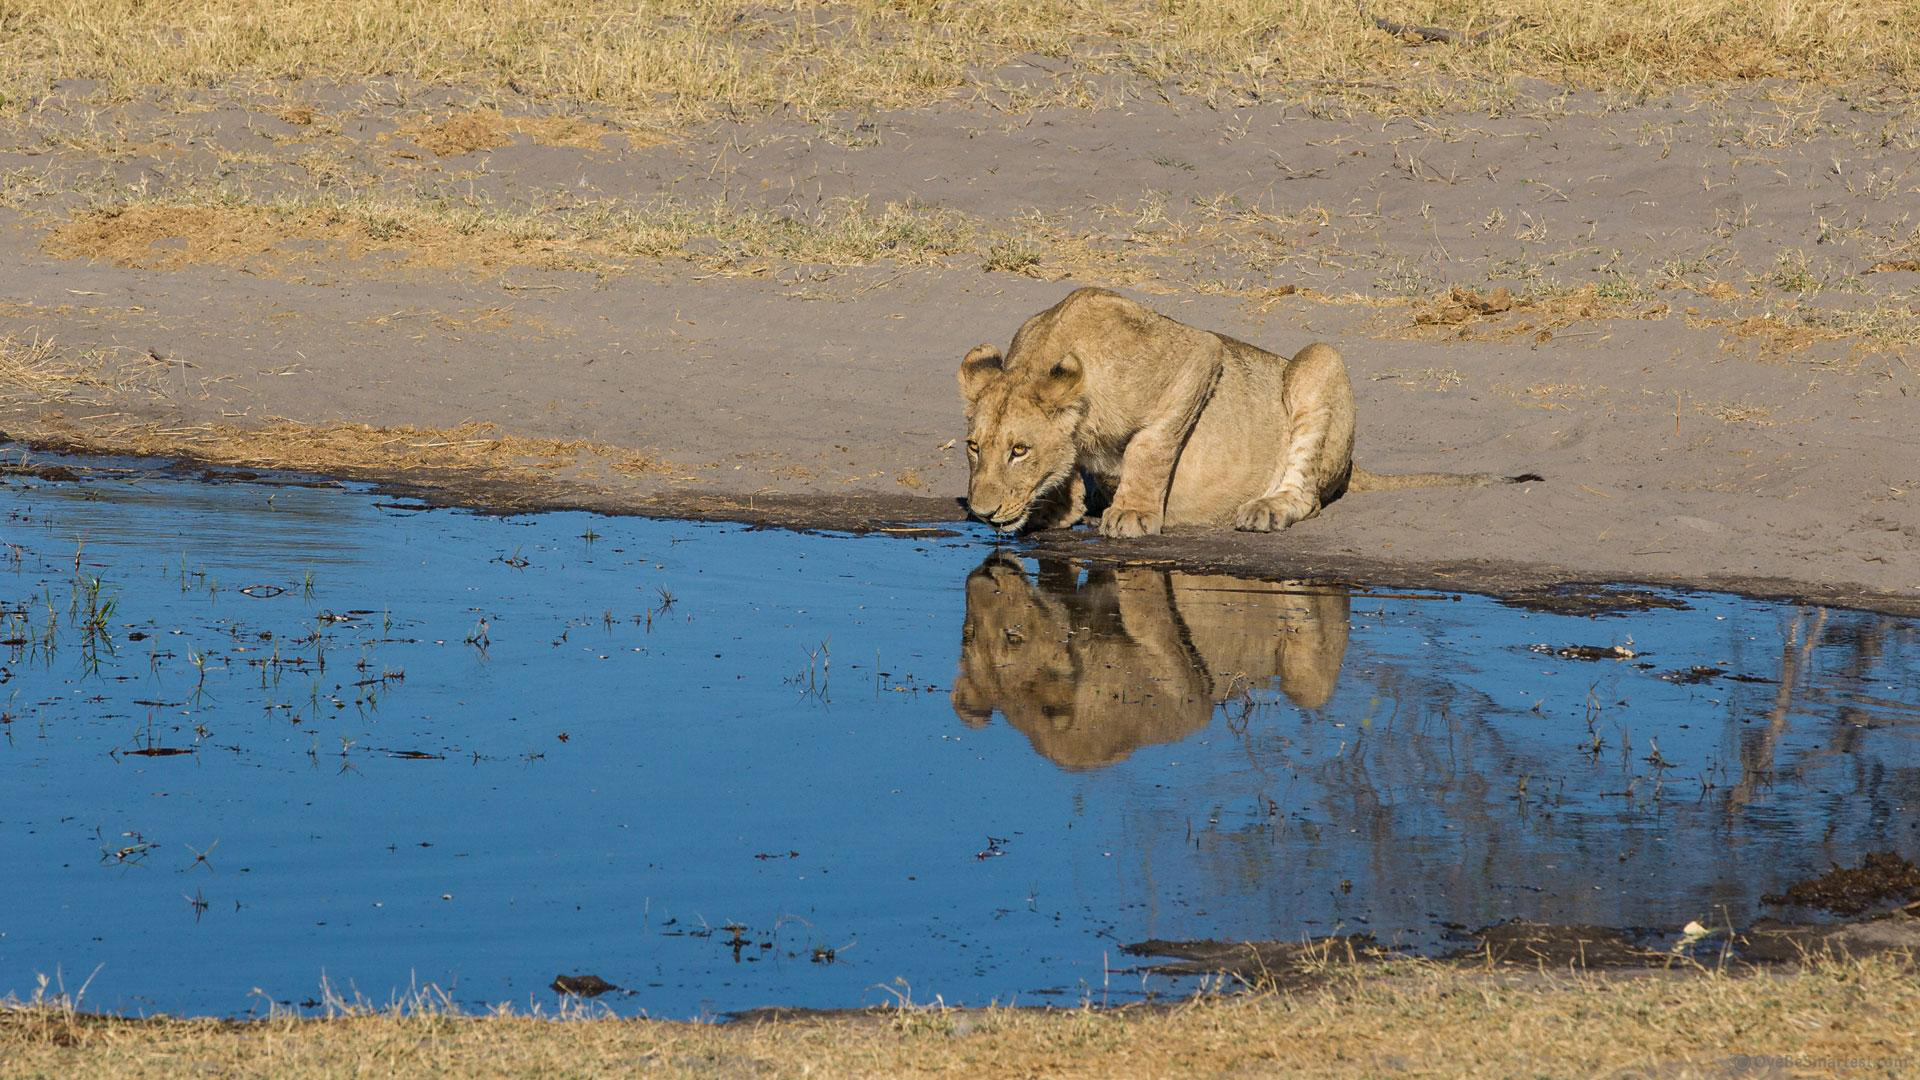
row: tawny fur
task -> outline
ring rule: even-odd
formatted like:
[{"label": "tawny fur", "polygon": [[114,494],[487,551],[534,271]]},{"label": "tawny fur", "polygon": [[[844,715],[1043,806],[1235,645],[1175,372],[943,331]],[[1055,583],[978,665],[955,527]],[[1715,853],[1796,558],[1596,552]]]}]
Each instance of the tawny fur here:
[{"label": "tawny fur", "polygon": [[959,379],[969,422],[969,506],[975,515],[1006,531],[1071,526],[1085,515],[1090,486],[1111,496],[1099,527],[1109,537],[1155,534],[1168,525],[1211,525],[1270,532],[1309,518],[1346,490],[1381,491],[1420,487],[1488,485],[1504,479],[1486,474],[1378,475],[1352,466],[1355,405],[1344,362],[1331,345],[1309,344],[1290,360],[1223,335],[1187,326],[1107,289],[1080,289],[1022,324],[1005,356],[991,343],[975,347],[961,362]]},{"label": "tawny fur", "polygon": [[1299,708],[1318,709],[1331,698],[1346,651],[1349,629],[1349,599],[1343,591],[1173,572],[1144,567],[1093,567],[1082,583],[1078,567],[1061,560],[1042,560],[1038,579],[1030,579],[1016,560],[996,553],[968,577],[960,670],[950,695],[955,713],[972,726],[984,725],[997,711],[1044,756],[1065,768],[1097,768],[1122,760],[1143,745],[1175,742],[1210,724],[1217,704],[1253,686],[1277,685]]}]

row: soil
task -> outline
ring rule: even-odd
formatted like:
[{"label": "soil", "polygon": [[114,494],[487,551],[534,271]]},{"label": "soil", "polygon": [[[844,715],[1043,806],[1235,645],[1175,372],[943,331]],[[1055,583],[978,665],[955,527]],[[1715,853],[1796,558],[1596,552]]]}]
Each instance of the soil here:
[{"label": "soil", "polygon": [[620,991],[620,987],[596,975],[591,974],[577,975],[568,975],[562,974],[556,976],[550,985],[551,989],[557,993],[576,997],[593,998],[611,992]]},{"label": "soil", "polygon": [[1123,951],[1133,956],[1165,958],[1142,966],[1139,970],[1154,974],[1176,976],[1224,975],[1246,985],[1286,989],[1311,983],[1316,972],[1327,964],[1377,959],[1393,955],[1379,946],[1370,935],[1361,934],[1299,941],[1257,941],[1245,942],[1220,940],[1178,941],[1156,939],[1125,945]]},{"label": "soil", "polygon": [[1826,874],[1790,885],[1784,894],[1764,896],[1765,903],[1817,908],[1845,915],[1856,915],[1891,902],[1920,901],[1920,867],[1891,851],[1866,854],[1859,867],[1850,868],[1835,866]]},{"label": "soil", "polygon": [[[1649,969],[1694,969],[1694,964],[1764,968],[1804,963],[1811,957],[1861,957],[1889,954],[1912,956],[1920,949],[1920,913],[1894,912],[1881,916],[1836,923],[1811,924],[1763,920],[1735,934],[1708,933],[1687,949],[1664,950],[1636,942],[1634,934],[1611,928],[1516,921],[1492,925],[1467,935],[1470,942],[1431,961],[1471,970],[1485,968],[1587,971],[1604,974]],[[1147,941],[1123,947],[1132,955],[1172,958],[1144,965],[1140,970],[1165,975],[1223,975],[1250,985],[1291,988],[1315,983],[1331,963],[1383,961],[1401,955],[1361,936],[1300,941]]]},{"label": "soil", "polygon": [[[1355,494],[1281,535],[1193,532],[1112,544],[1080,532],[1036,537],[1039,546],[1097,558],[1178,562],[1261,576],[1337,579],[1550,597],[1571,581],[1683,584],[1920,614],[1920,375],[1899,332],[1920,294],[1920,273],[1900,268],[1920,147],[1879,138],[1889,114],[1859,98],[1784,105],[1764,87],[1624,102],[1577,94],[1502,115],[1326,116],[1280,101],[1223,107],[1146,94],[1123,110],[1049,107],[1018,115],[962,103],[813,123],[781,116],[715,122],[663,144],[548,139],[494,112],[485,137],[401,155],[393,148],[440,110],[428,96],[362,96],[293,86],[328,122],[289,128],[284,99],[120,103],[88,122],[145,134],[114,151],[32,135],[23,116],[0,121],[0,167],[46,177],[45,190],[0,207],[0,335],[138,360],[146,377],[104,397],[0,395],[0,433],[38,446],[196,451],[172,432],[308,424],[456,430],[478,422],[525,440],[573,441],[645,455],[649,468],[613,469],[604,456],[519,472],[342,463],[323,471],[387,481],[423,498],[507,510],[565,506],[845,529],[958,522],[966,477],[954,368],[972,344],[1006,341],[1022,320],[1080,284],[1114,284],[1180,319],[1286,352],[1323,338],[1346,354],[1359,403],[1358,461],[1370,469],[1538,472],[1545,481],[1482,489]],[[1065,236],[1082,259],[1047,254],[1011,273],[973,255],[829,265],[697,253],[573,269],[284,242],[224,248],[147,223],[140,253],[51,242],[89,176],[142,185],[151,198],[236,176],[262,199],[305,183],[313,153],[394,189],[460,192],[502,206],[541,204],[557,191],[582,200],[705,199],[798,216],[842,198],[943,208],[1010,235]],[[90,106],[39,101],[31,124],[78,126]],[[1208,225],[1222,199],[1270,215]],[[208,460],[252,467],[276,462],[258,447]]]},{"label": "soil", "polygon": [[1674,957],[1635,943],[1629,934],[1614,928],[1512,921],[1488,926],[1471,935],[1473,941],[1446,955],[1444,959],[1456,962],[1490,964],[1516,964],[1533,967],[1608,969],[1669,966]]}]

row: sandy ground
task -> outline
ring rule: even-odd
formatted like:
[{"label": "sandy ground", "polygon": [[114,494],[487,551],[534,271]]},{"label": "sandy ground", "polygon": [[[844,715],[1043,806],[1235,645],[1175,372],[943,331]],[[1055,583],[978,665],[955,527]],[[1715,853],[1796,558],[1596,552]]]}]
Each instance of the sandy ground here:
[{"label": "sandy ground", "polygon": [[[611,135],[546,146],[532,127],[469,151],[417,132],[468,107],[450,94],[291,87],[271,101],[224,95],[84,108],[55,97],[0,122],[0,337],[46,340],[129,373],[113,391],[0,393],[0,432],[35,442],[150,447],[127,434],[343,422],[446,428],[481,420],[502,433],[643,451],[655,467],[615,471],[596,458],[544,471],[511,499],[494,476],[383,470],[480,500],[846,525],[957,520],[966,477],[954,366],[973,343],[1007,340],[1020,321],[1080,284],[1112,284],[1178,318],[1286,352],[1323,338],[1347,355],[1360,405],[1357,461],[1374,470],[1538,471],[1547,481],[1491,490],[1354,495],[1282,535],[1190,534],[1109,546],[1082,532],[1041,542],[1086,551],[1232,566],[1252,572],[1510,590],[1563,580],[1679,582],[1920,612],[1920,383],[1911,346],[1920,323],[1920,149],[1909,105],[1865,96],[1754,86],[1631,102],[1561,94],[1503,115],[1319,116],[1287,103],[1223,109],[1143,93],[1125,109],[1005,111],[953,104],[810,123],[774,116],[710,124],[663,143]],[[954,213],[1015,258],[962,250],[823,259],[696,243],[681,253],[565,259],[439,251],[404,232],[345,247],[299,229],[259,243],[161,219],[130,233],[86,209],[236,190],[261,203],[326,186],[506,209],[673,199],[804,218],[857,199]],[[1486,302],[1502,285],[1521,301]]]}]

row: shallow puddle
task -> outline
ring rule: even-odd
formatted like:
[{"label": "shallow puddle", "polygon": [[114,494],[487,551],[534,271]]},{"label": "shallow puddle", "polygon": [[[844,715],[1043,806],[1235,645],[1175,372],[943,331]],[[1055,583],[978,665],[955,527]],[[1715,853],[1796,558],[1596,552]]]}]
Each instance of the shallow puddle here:
[{"label": "shallow puddle", "polygon": [[378,1002],[432,984],[463,1004],[553,1005],[558,974],[620,1011],[686,1018],[774,1005],[1117,1001],[1188,986],[1139,974],[1120,946],[1149,938],[1297,938],[1359,931],[1414,950],[1446,949],[1465,930],[1512,918],[1642,929],[1657,942],[1689,921],[1738,926],[1769,912],[1760,897],[1873,849],[1920,847],[1920,634],[1913,623],[1870,613],[1777,605],[1712,594],[1640,594],[1631,614],[1579,615],[1513,608],[1479,596],[1346,589],[1024,559],[984,537],[846,537],[577,514],[500,518],[426,509],[360,488],[137,471],[119,476],[0,479],[0,993],[30,994],[43,974],[98,1009],[235,1014],[353,994]]}]

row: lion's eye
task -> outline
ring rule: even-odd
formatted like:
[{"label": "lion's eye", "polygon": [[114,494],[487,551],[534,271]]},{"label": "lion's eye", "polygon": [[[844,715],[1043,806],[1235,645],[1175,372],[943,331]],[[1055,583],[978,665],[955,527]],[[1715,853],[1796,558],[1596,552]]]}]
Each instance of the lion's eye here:
[{"label": "lion's eye", "polygon": [[1012,628],[1008,628],[1004,630],[1004,634],[1009,644],[1016,645],[1022,644],[1025,640],[1025,636],[1020,630]]},{"label": "lion's eye", "polygon": [[969,454],[977,454],[979,447],[977,442],[969,439],[966,444],[967,450]]},{"label": "lion's eye", "polygon": [[1010,460],[1018,460],[1027,455],[1030,448],[1023,444],[1016,444],[1010,450]]}]

